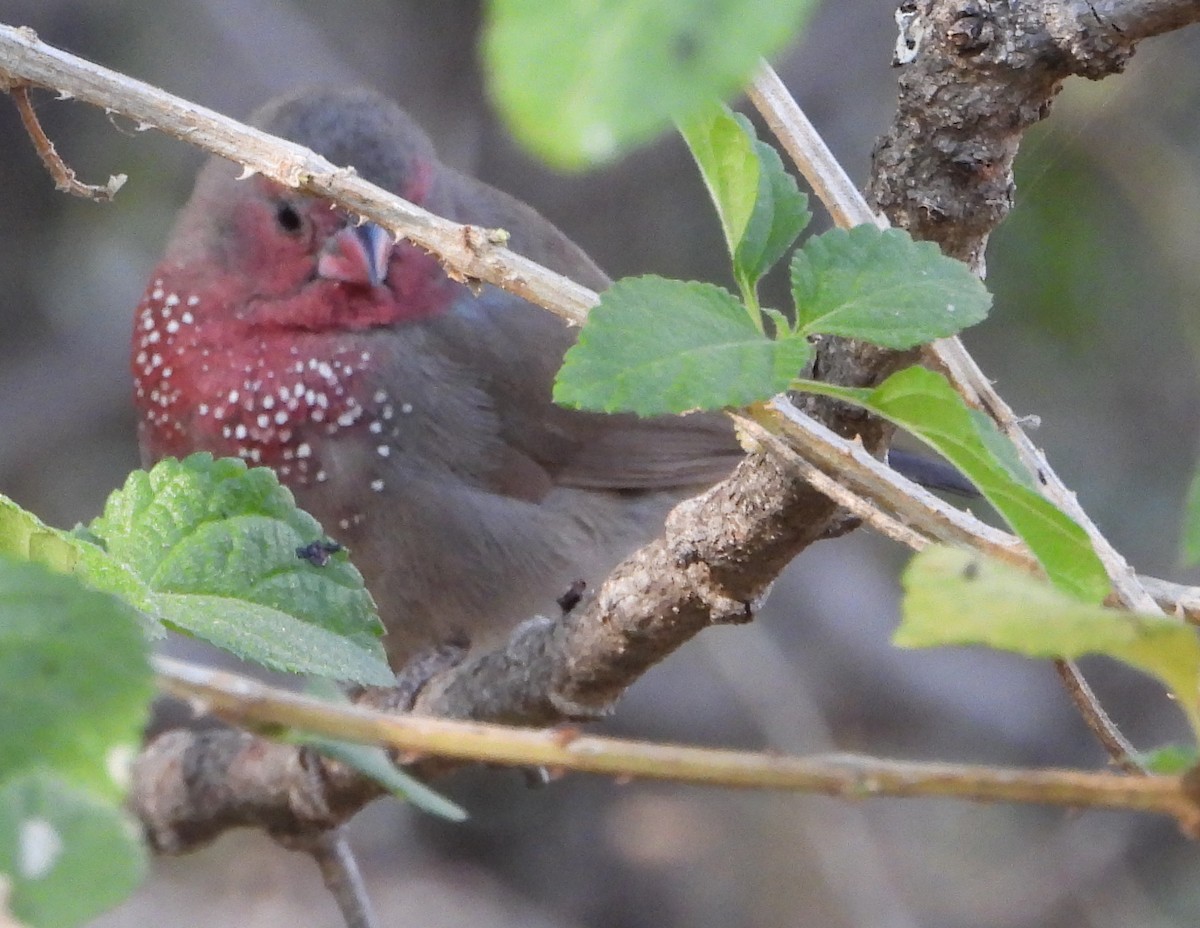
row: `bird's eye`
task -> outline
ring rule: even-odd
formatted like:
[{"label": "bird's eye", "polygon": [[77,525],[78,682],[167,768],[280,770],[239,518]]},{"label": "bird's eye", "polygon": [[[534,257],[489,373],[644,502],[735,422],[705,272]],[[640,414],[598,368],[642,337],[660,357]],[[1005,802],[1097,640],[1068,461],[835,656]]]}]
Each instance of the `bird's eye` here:
[{"label": "bird's eye", "polygon": [[293,235],[301,231],[303,226],[303,219],[294,206],[287,202],[282,202],[277,206],[276,215],[276,220],[281,229],[288,234]]}]

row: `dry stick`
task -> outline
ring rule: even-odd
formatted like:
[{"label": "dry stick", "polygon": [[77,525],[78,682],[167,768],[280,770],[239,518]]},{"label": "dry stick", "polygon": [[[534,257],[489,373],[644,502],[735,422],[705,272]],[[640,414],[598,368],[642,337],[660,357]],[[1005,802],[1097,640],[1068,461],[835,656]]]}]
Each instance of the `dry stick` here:
[{"label": "dry stick", "polygon": [[721,787],[803,791],[852,798],[880,797],[938,797],[1132,810],[1170,815],[1190,834],[1200,828],[1200,809],[1183,777],[1171,776],[1128,777],[1116,774],[1057,770],[1004,769],[974,765],[912,763],[839,754],[805,758],[659,744],[580,735],[573,729],[532,729],[378,712],[351,705],[325,703],[293,692],[277,690],[245,677],[158,657],[153,660],[161,690],[200,704],[222,718],[248,728],[283,725],[343,740],[383,745],[417,756],[426,754],[505,765],[541,765],[555,771],[566,770]]},{"label": "dry stick", "polygon": [[79,181],[74,171],[65,163],[44,131],[30,101],[27,85],[16,85],[9,89],[25,129],[31,139],[38,154],[54,181],[56,189],[83,198],[101,202],[109,202],[128,179],[125,174],[112,175],[105,186],[90,185]]},{"label": "dry stick", "polygon": [[379,923],[369,899],[360,869],[349,846],[343,826],[316,834],[306,848],[295,845],[297,850],[304,849],[312,856],[320,871],[326,887],[335,900],[347,928],[378,928]]},{"label": "dry stick", "polygon": [[[1121,606],[1136,611],[1158,612],[1156,601],[1143,589],[1128,562],[1109,544],[1022,429],[1014,413],[998,395],[957,338],[943,339],[929,346],[928,353],[968,403],[989,413],[1015,444],[1027,469],[1036,476],[1044,494],[1083,527],[1104,565]],[[763,62],[748,95],[840,227],[869,223],[886,228],[887,220],[875,214],[841,167],[772,68]],[[1145,772],[1134,751],[1096,698],[1074,662],[1055,660],[1056,669],[1067,684],[1068,694],[1115,763],[1128,772]]]},{"label": "dry stick", "polygon": [[[820,489],[884,535],[920,551],[929,541],[969,548],[1036,574],[1042,569],[1026,545],[1016,536],[983,522],[968,511],[957,508],[910,481],[866,451],[859,442],[844,438],[779,396],[765,406],[761,404],[731,414],[743,437],[804,471],[824,476]],[[1140,575],[1138,580],[1152,593],[1159,610],[1190,624],[1200,625],[1200,588]]]},{"label": "dry stick", "polygon": [[495,284],[557,314],[578,325],[598,299],[595,293],[503,247],[503,232],[450,222],[387,192],[303,147],[247,126],[214,111],[180,99],[157,88],[42,43],[31,29],[0,25],[0,90],[31,83],[57,91],[61,97],[75,98],[131,119],[139,131],[152,128],[245,166],[248,173],[258,173],[284,185],[330,199],[439,255],[451,276],[460,280],[480,280]]}]

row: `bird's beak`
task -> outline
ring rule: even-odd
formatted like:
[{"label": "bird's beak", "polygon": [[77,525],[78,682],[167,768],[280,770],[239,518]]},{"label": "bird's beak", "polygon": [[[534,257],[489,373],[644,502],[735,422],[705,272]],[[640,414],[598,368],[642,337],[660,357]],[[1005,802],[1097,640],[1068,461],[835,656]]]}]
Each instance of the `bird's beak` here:
[{"label": "bird's beak", "polygon": [[317,274],[322,278],[374,287],[383,284],[387,277],[389,260],[394,246],[391,236],[382,227],[370,222],[359,224],[348,224],[326,240],[318,259]]}]

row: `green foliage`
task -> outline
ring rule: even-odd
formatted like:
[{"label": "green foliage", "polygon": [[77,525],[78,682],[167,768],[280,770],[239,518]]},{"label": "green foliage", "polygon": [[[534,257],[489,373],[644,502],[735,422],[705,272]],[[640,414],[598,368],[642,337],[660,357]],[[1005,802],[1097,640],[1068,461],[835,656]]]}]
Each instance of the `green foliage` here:
[{"label": "green foliage", "polygon": [[383,629],[361,577],[344,552],[336,552],[322,567],[298,556],[297,549],[325,537],[318,522],[296,507],[291,495],[268,469],[247,469],[243,462],[198,453],[181,462],[166,459],[149,472],[134,471],[123,489],[112,494],[102,515],[87,528],[69,534],[48,527],[11,501],[0,496],[0,551],[75,575],[91,587],[118,595],[138,609],[152,632],[166,626],[207,640],[239,656],[274,669],[387,686],[392,680],[379,640]]},{"label": "green foliage", "polygon": [[1163,775],[1182,775],[1200,764],[1200,752],[1195,745],[1169,744],[1152,750],[1139,753],[1136,758],[1143,768],[1152,773]]},{"label": "green foliage", "polygon": [[[124,899],[140,883],[146,868],[146,855],[137,827],[120,808],[44,770],[31,770],[0,782],[0,882],[8,893],[7,908],[20,924],[35,928],[70,928],[88,921]],[[0,921],[7,925],[5,907],[0,903]]]},{"label": "green foliage", "polygon": [[[331,739],[296,731],[291,737],[295,742],[308,745],[331,758],[339,761],[373,779],[399,798],[432,815],[454,822],[466,821],[467,815],[465,810],[393,764],[386,751],[379,747]],[[346,695],[329,681],[317,679],[310,682],[307,688],[310,695],[331,703],[347,703]]]},{"label": "green foliage", "polygon": [[[119,563],[109,556],[90,538],[79,532],[67,533],[50,527],[6,497],[0,495],[0,554],[43,565],[59,573],[74,574],[89,586],[119,595],[140,608],[143,602],[143,585]],[[159,631],[147,621],[147,631]]]},{"label": "green foliage", "polygon": [[614,158],[624,150],[653,138],[676,118],[686,120],[709,105],[710,99],[730,96],[747,84],[760,58],[775,53],[794,37],[816,0],[611,0],[602,4],[585,0],[490,0],[483,49],[490,88],[513,134],[533,151],[556,167],[576,169]]},{"label": "green foliage", "polygon": [[554,399],[561,404],[603,411],[631,411],[645,416],[750,403],[783,390],[808,359],[811,347],[801,338],[767,339],[746,310],[729,292],[713,285],[648,276],[619,281],[603,294],[599,305],[592,310],[576,344],[568,352],[554,388]]},{"label": "green foliage", "polygon": [[905,231],[864,225],[847,230],[835,229],[810,239],[791,259],[792,293],[796,308],[796,330],[805,334],[819,333],[853,338],[890,348],[905,349],[956,333],[985,319],[992,300],[986,289],[963,263],[946,258],[933,243],[913,241]]},{"label": "green foliage", "polygon": [[[786,171],[777,152],[769,145],[757,139],[749,120],[723,106],[714,103],[681,125],[681,131],[698,165],[720,217],[733,268],[743,299],[751,307],[757,307],[757,283],[795,242],[812,217],[807,208],[807,196],[799,192],[794,178]],[[756,323],[758,313],[751,313]]]},{"label": "green foliage", "polygon": [[1158,678],[1172,692],[1196,734],[1200,736],[1200,644],[1196,630],[1177,619],[1160,614],[1134,614],[1085,603],[1058,591],[1018,569],[960,550],[934,547],[914,557],[903,575],[904,596],[902,622],[893,639],[900,648],[979,644],[1032,657],[1072,659],[1098,653],[1125,662]]},{"label": "green foliage", "polygon": [[650,415],[749,405],[790,387],[833,396],[868,408],[926,441],[968,476],[1035,553],[1056,585],[1087,601],[1099,601],[1109,590],[1108,578],[1082,529],[1037,493],[1010,444],[985,417],[972,413],[941,376],[917,367],[893,376],[876,390],[850,389],[797,378],[810,356],[809,338],[822,335],[843,336],[903,350],[955,333],[984,319],[991,305],[990,295],[967,267],[945,256],[931,243],[916,242],[904,231],[866,225],[812,237],[791,257],[793,320],[756,304],[758,277],[782,256],[808,220],[805,206],[774,151],[757,140],[747,121],[714,104],[681,127],[715,203],[745,305],[713,286],[648,278],[620,281],[603,294],[566,359],[555,386],[555,401],[580,408]]},{"label": "green foliage", "polygon": [[379,640],[383,630],[361,577],[343,552],[335,553],[323,567],[297,555],[297,549],[325,536],[318,522],[297,507],[291,494],[267,468],[247,469],[241,461],[196,454],[182,461],[164,460],[148,472],[135,471],[89,528],[110,555],[144,586],[137,603],[170,627],[200,637],[243,657],[274,669],[384,685],[392,681]]},{"label": "green foliage", "polygon": [[[745,405],[764,400],[784,389],[810,358],[809,335],[854,333],[893,347],[908,347],[955,331],[982,318],[988,308],[987,290],[961,265],[899,231],[862,226],[849,233],[831,232],[811,240],[793,261],[794,277],[799,277],[795,325],[769,310],[775,334],[768,336],[759,313],[713,285],[648,277],[619,281],[602,294],[566,359],[555,386],[555,400],[563,404],[600,411],[633,411],[643,416]],[[918,275],[910,280],[900,274],[906,266]],[[895,296],[898,309],[887,310],[889,296]],[[894,322],[889,329],[880,323],[884,314]]]},{"label": "green foliage", "polygon": [[406,773],[393,764],[385,750],[378,747],[305,735],[297,737],[299,743],[307,744],[327,756],[357,770],[380,784],[399,798],[429,814],[454,822],[464,822],[468,816],[463,808]]},{"label": "green foliage", "polygon": [[133,609],[114,596],[86,589],[74,578],[53,573],[41,565],[21,562],[0,556],[0,726],[0,780],[38,766],[53,767],[64,776],[106,798],[119,799],[123,793],[121,760],[135,754],[153,691],[147,657],[147,642]]},{"label": "green foliage", "polygon": [[[153,689],[144,630],[134,610],[116,597],[84,588],[75,578],[53,572],[41,564],[21,562],[0,554],[0,881],[9,883],[11,911],[25,923],[40,928],[78,924],[122,898],[139,880],[145,863],[136,828],[121,809],[132,761],[139,747]],[[60,554],[70,550],[43,536],[47,548]]]},{"label": "green foliage", "polygon": [[1087,602],[1100,602],[1111,588],[1104,567],[1094,552],[1084,530],[1013,473],[989,449],[1003,439],[989,420],[971,415],[961,398],[941,375],[917,366],[895,373],[874,390],[849,388],[812,381],[798,381],[795,388],[848,400],[886,418],[927,443],[967,476],[1036,555],[1053,583],[1061,589]]}]

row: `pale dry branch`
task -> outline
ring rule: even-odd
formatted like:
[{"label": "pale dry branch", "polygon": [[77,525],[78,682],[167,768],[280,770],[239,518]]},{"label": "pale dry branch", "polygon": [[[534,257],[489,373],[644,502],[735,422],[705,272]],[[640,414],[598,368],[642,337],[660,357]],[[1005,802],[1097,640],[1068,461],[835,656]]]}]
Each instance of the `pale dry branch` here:
[{"label": "pale dry branch", "polygon": [[[155,664],[162,689],[205,706],[219,716],[248,728],[290,726],[332,738],[386,746],[412,759],[429,754],[461,760],[518,766],[537,764],[558,772],[567,771],[729,788],[788,790],[854,798],[883,797],[938,797],[1132,810],[1169,815],[1190,832],[1200,826],[1200,809],[1183,778],[1168,776],[1137,777],[1063,770],[1008,769],[971,765],[913,763],[837,754],[805,758],[659,744],[582,735],[577,729],[527,729],[373,711],[355,706],[330,704],[224,672],[203,670],[159,658]],[[212,786],[198,780],[193,785],[198,791]]]}]

